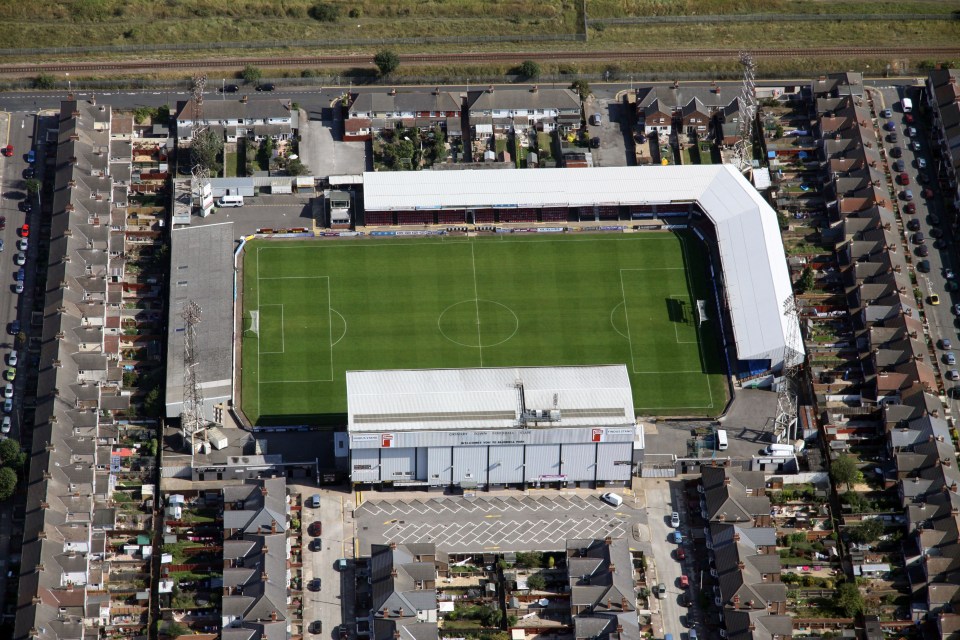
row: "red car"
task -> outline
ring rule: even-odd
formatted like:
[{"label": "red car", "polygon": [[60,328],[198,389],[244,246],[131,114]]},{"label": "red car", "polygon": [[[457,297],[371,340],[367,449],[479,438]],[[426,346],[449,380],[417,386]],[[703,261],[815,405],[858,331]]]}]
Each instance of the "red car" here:
[{"label": "red car", "polygon": [[21,227],[20,232],[21,237],[26,238],[30,237],[29,236],[29,224],[24,223]]},{"label": "red car", "polygon": [[916,214],[916,207],[915,203],[912,203],[912,202],[905,205],[904,209],[906,213],[912,215]]},{"label": "red car", "polygon": [[909,185],[910,183],[910,179],[908,174],[904,172],[899,174],[899,180],[901,185]]},{"label": "red car", "polygon": [[685,551],[683,547],[678,547],[676,551],[676,554],[677,560],[681,561],[685,560]]},{"label": "red car", "polygon": [[314,537],[322,535],[322,525],[321,521],[314,521],[309,525],[308,530],[308,534]]},{"label": "red car", "polygon": [[3,156],[8,157],[12,157],[14,153],[14,147],[11,145],[7,145],[6,147],[0,148],[0,152]]},{"label": "red car", "polygon": [[933,198],[934,194],[933,190],[929,188],[925,188],[923,191],[923,197],[927,199]]},{"label": "red car", "polygon": [[913,124],[914,120],[914,116],[912,114],[908,113],[904,115],[904,119],[905,123],[909,124]]},{"label": "red car", "polygon": [[689,580],[688,576],[684,575],[683,575],[681,576],[680,577],[679,584],[681,588],[688,588],[689,586]]}]

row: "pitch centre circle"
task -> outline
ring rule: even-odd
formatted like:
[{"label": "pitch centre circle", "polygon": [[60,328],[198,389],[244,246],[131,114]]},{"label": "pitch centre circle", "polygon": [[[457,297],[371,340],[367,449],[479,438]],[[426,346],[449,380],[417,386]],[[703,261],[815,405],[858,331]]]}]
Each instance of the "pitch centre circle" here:
[{"label": "pitch centre circle", "polygon": [[471,299],[455,303],[442,311],[438,319],[438,329],[446,339],[458,345],[470,348],[487,348],[497,346],[510,340],[519,330],[519,320],[517,315],[510,307],[498,302],[482,299]]}]

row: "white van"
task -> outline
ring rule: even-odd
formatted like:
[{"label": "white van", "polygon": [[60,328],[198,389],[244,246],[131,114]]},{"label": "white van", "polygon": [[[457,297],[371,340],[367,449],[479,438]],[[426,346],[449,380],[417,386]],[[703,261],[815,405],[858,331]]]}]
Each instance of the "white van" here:
[{"label": "white van", "polygon": [[224,195],[216,202],[217,206],[222,208],[227,207],[242,207],[244,203],[244,197],[241,195]]},{"label": "white van", "polygon": [[727,434],[726,430],[720,429],[716,431],[716,448],[721,451],[728,449],[728,443]]},{"label": "white van", "polygon": [[602,494],[601,499],[614,507],[618,507],[622,505],[623,501],[622,497],[615,493],[610,492]]},{"label": "white van", "polygon": [[904,97],[901,102],[902,109],[904,113],[911,113],[913,109],[912,101],[910,98]]},{"label": "white van", "polygon": [[795,449],[793,445],[787,444],[770,444],[764,451],[765,454],[770,455],[791,455],[795,453]]}]

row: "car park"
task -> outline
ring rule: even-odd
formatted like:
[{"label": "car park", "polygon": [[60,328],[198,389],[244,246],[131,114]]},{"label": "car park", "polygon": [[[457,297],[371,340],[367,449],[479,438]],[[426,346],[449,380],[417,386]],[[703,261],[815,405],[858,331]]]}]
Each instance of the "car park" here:
[{"label": "car park", "polygon": [[670,526],[675,529],[680,526],[680,520],[678,512],[672,512],[670,520]]}]

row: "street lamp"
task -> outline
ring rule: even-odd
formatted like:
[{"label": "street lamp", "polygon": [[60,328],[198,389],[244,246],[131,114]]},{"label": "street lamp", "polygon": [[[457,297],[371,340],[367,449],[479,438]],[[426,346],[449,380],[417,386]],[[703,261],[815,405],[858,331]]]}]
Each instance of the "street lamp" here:
[{"label": "street lamp", "polygon": [[68,93],[71,93],[72,91],[71,86],[71,82],[69,78],[69,72],[66,72],[65,75],[67,79],[68,83]]}]

